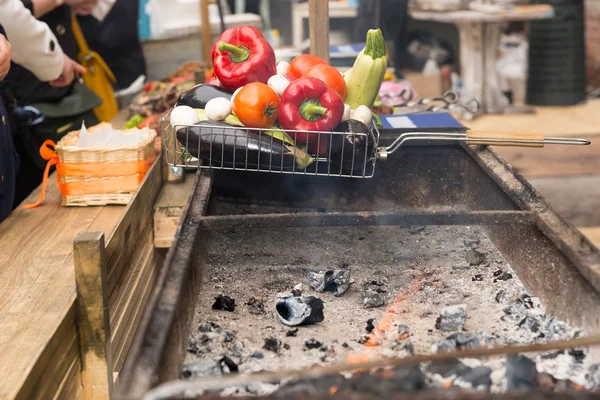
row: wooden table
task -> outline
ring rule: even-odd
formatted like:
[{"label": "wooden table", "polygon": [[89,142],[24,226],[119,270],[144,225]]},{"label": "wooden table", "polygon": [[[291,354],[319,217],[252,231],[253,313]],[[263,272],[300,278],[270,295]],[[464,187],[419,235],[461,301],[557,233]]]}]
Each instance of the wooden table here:
[{"label": "wooden table", "polygon": [[461,77],[469,98],[474,98],[480,101],[483,111],[489,113],[502,113],[508,104],[508,100],[501,91],[495,66],[497,58],[497,53],[500,42],[502,24],[507,21],[525,21],[552,18],[554,14],[552,6],[546,5],[535,5],[533,6],[518,6],[509,12],[493,13],[485,13],[469,10],[465,11],[445,12],[411,11],[412,18],[419,20],[432,21],[455,24],[458,28],[460,35],[460,57]]}]

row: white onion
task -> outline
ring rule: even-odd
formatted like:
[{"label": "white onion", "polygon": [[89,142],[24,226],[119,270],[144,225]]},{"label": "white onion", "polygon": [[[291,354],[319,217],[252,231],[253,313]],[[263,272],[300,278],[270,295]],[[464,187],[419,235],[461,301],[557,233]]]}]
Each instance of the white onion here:
[{"label": "white onion", "polygon": [[267,83],[269,87],[270,87],[275,91],[277,95],[281,97],[282,94],[289,85],[290,83],[288,79],[285,76],[281,75],[274,75],[269,78],[269,79]]},{"label": "white onion", "polygon": [[199,117],[195,110],[191,107],[182,105],[176,107],[171,111],[170,116],[170,124],[178,130],[188,125],[193,125],[199,122]]},{"label": "white onion", "polygon": [[232,109],[231,104],[229,99],[222,97],[212,98],[206,105],[205,108],[206,117],[211,121],[221,121],[231,114]]},{"label": "white onion", "polygon": [[372,122],[372,113],[369,107],[368,107],[364,105],[360,105],[355,109],[351,111],[350,115],[350,119],[352,119],[360,121],[364,123],[365,125],[370,126]]},{"label": "white onion", "polygon": [[276,68],[277,70],[277,75],[279,75],[286,76],[288,72],[290,64],[287,62],[283,61],[278,63]]}]

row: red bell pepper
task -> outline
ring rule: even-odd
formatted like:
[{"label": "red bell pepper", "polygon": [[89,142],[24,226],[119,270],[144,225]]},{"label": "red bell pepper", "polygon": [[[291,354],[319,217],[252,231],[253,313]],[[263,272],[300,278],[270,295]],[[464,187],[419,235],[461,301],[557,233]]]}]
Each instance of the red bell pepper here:
[{"label": "red bell pepper", "polygon": [[[316,78],[310,77],[304,77],[291,83],[282,94],[279,117],[279,121],[282,128],[292,130],[323,131],[332,131],[341,121],[344,109],[344,103],[334,90],[327,87],[325,83]],[[301,144],[303,140],[306,140],[306,136],[298,132],[296,139]],[[312,142],[317,135],[312,133],[307,141]]]},{"label": "red bell pepper", "polygon": [[215,74],[223,87],[231,92],[251,82],[261,82],[266,84],[269,78],[276,74],[276,60],[274,51],[258,30],[249,26],[243,26],[226,30],[220,37],[219,41],[212,48],[212,59]]}]

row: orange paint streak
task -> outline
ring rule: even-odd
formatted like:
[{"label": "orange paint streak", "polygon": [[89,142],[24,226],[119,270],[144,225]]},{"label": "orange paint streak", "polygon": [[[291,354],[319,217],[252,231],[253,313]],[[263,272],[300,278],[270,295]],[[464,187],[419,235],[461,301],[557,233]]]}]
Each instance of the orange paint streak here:
[{"label": "orange paint streak", "polygon": [[333,386],[329,388],[329,393],[332,397],[339,389],[337,386]]},{"label": "orange paint streak", "polygon": [[366,346],[370,347],[379,345],[378,340],[379,338],[384,337],[388,330],[393,326],[394,316],[400,312],[404,302],[409,297],[421,289],[423,283],[424,277],[419,277],[414,280],[408,288],[399,294],[388,308],[382,320],[380,321],[372,332],[366,344]]},{"label": "orange paint streak", "polygon": [[[360,354],[351,354],[346,357],[347,362],[351,364],[355,364],[369,361],[378,357],[374,350],[379,344],[380,339],[385,337],[390,328],[392,328],[396,315],[401,314],[404,301],[417,292],[422,288],[425,277],[422,276],[415,279],[407,289],[398,294],[398,295],[390,305],[386,311],[382,319],[371,333],[367,341],[365,351]],[[408,335],[402,335],[398,337],[401,340],[408,337]]]}]

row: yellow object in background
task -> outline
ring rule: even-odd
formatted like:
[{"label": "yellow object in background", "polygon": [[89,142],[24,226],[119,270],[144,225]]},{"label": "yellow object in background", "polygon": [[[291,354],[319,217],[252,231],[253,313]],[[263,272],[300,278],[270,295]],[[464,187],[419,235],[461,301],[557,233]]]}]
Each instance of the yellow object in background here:
[{"label": "yellow object in background", "polygon": [[109,121],[117,115],[118,111],[118,106],[114,94],[113,86],[116,82],[115,76],[99,54],[89,49],[78,22],[75,15],[73,13],[72,20],[73,31],[79,50],[78,57],[78,62],[88,70],[82,77],[86,86],[102,99],[103,103],[93,110],[100,121]]}]

